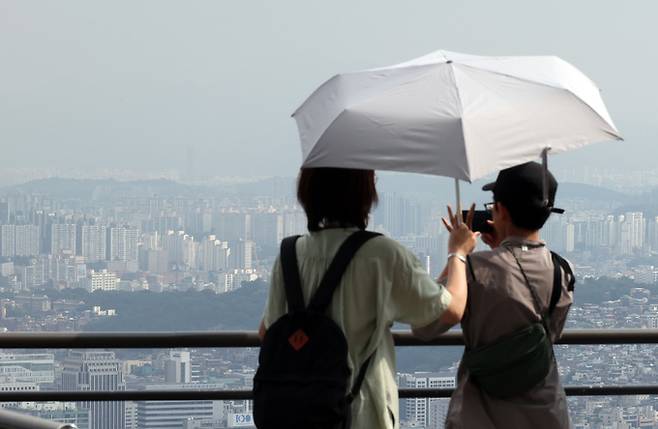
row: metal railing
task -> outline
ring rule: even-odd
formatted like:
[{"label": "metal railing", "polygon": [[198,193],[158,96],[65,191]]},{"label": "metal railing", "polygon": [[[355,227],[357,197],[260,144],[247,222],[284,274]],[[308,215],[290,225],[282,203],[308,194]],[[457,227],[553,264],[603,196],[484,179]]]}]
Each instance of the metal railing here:
[{"label": "metal railing", "polygon": [[0,409],[0,428],[21,429],[77,429],[76,425],[72,424],[66,424],[54,422],[31,416],[4,409]]},{"label": "metal railing", "polygon": [[[260,341],[255,331],[239,331],[235,332],[97,332],[74,333],[64,332],[40,333],[0,333],[0,349],[49,349],[110,348],[123,349],[178,348],[191,347],[206,348],[259,347]],[[205,390],[201,391],[153,390],[134,391],[46,391],[0,392],[0,402],[33,401],[91,401],[184,400],[243,400],[251,398],[251,392],[244,390]],[[603,344],[658,344],[658,329],[621,329],[617,330],[576,329],[565,331],[558,344],[580,345]],[[654,385],[619,385],[565,386],[566,395],[581,396],[658,394],[658,383]],[[463,346],[463,339],[459,331],[449,332],[431,341],[423,341],[406,332],[396,331],[393,335],[396,346]],[[453,389],[399,389],[400,398],[424,397],[445,398],[451,395]]]},{"label": "metal railing", "polygon": [[[45,349],[52,348],[67,349],[96,348],[136,349],[159,348],[184,348],[188,347],[209,348],[229,348],[260,347],[260,341],[256,331],[227,331],[215,332],[207,331],[157,332],[12,332],[0,333],[0,349]],[[658,329],[568,329],[555,344],[580,345],[603,344],[658,344]],[[461,331],[450,331],[433,340],[427,341],[421,340],[406,331],[393,331],[393,336],[396,346],[464,346]]]}]

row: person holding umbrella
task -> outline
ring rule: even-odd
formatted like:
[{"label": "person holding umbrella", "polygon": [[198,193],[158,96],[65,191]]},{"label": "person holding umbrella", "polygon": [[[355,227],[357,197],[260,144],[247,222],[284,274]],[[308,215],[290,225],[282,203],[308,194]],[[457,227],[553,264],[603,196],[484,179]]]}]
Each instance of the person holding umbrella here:
[{"label": "person holding umbrella", "polygon": [[[467,297],[466,256],[473,251],[478,235],[470,230],[473,210],[464,222],[451,212],[443,221],[450,232],[446,274],[443,285],[432,279],[412,252],[397,242],[382,235],[365,232],[371,207],[377,200],[374,172],[370,170],[327,168],[301,169],[298,180],[297,197],[308,218],[308,235],[283,241],[281,253],[273,267],[271,284],[260,332],[263,342],[254,387],[254,414],[258,428],[341,428],[345,427],[391,429],[399,427],[398,394],[395,378],[396,372],[395,348],[391,331],[394,321],[420,327],[435,324],[451,325],[459,322],[463,315]],[[334,413],[328,400],[317,401],[327,390],[323,384],[337,365],[334,361],[318,376],[315,371],[338,346],[323,349],[325,343],[335,341],[331,333],[322,335],[306,322],[318,313],[326,314],[340,329],[346,339],[349,370],[347,412]],[[334,261],[340,260],[346,245],[363,238],[334,277],[337,281],[327,298],[325,309],[313,309],[327,277],[334,271]],[[300,303],[295,305],[293,286],[301,289]],[[296,315],[304,314],[304,321],[292,328]],[[286,266],[294,273],[287,276]],[[341,400],[336,407],[346,406]],[[286,242],[292,245],[287,253]],[[297,272],[300,281],[294,279]]]},{"label": "person holding umbrella", "polygon": [[[547,169],[548,152],[558,154],[604,140],[623,140],[604,104],[599,88],[577,68],[556,56],[478,56],[439,50],[418,58],[395,65],[335,75],[317,88],[293,114],[298,128],[302,152],[302,184],[305,172],[334,168],[359,171],[386,170],[446,176],[455,179],[456,208],[460,214],[460,181],[471,182],[503,169],[494,187],[494,202],[491,206],[494,233],[483,237],[492,247],[491,253],[477,254],[468,262],[470,295],[463,325],[467,347],[459,377],[459,386],[451,404],[448,427],[566,427],[568,420],[566,407],[557,376],[551,342],[559,335],[571,297],[563,288],[570,267],[565,261],[547,251],[537,232],[551,213],[557,185]],[[392,302],[418,302],[417,315],[403,318],[421,334],[433,335],[458,322],[459,311],[453,314],[452,323],[437,319],[423,327],[429,313],[417,298],[431,294],[453,298],[441,305],[444,319],[464,296],[455,288],[474,237],[469,221],[463,224],[452,214],[446,224],[451,235],[451,255],[445,290],[423,279],[424,286],[409,289]],[[373,405],[354,404],[367,427],[390,427],[382,403],[397,417],[396,392],[391,387],[392,343],[387,335],[386,371],[381,368],[370,380],[390,379],[372,392]],[[396,276],[406,272],[407,279],[381,277],[380,289],[393,291],[391,284],[414,284],[422,270],[399,248],[394,259],[387,252],[377,253],[386,267],[365,267],[369,274],[383,272],[398,261],[407,260],[405,269],[395,268]],[[321,200],[334,201],[332,191],[350,196],[363,182],[335,180],[327,189],[314,186],[318,207]],[[339,216],[309,219],[309,228],[345,228],[344,212]],[[275,292],[276,311],[266,312],[266,326],[273,321],[270,314],[280,314],[285,304]],[[379,294],[372,300],[360,299],[359,312],[373,305],[382,308]],[[316,241],[326,257],[340,239],[334,238],[328,242]],[[379,244],[389,240],[379,236],[364,245],[363,253]],[[306,344],[306,337],[299,332],[290,338],[291,344]],[[325,214],[346,207],[342,197]],[[316,255],[316,266],[325,267],[326,260]],[[304,203],[310,199],[299,198],[308,215],[312,214]],[[518,358],[512,363],[504,359],[508,354]],[[386,320],[398,320],[385,310]],[[543,165],[528,162],[542,157]],[[341,234],[323,231],[324,237]],[[362,221],[351,224],[364,229]],[[526,392],[539,388],[535,396]],[[551,295],[546,308],[546,291]],[[298,248],[301,254],[311,247]],[[360,333],[372,331],[364,326]],[[546,279],[552,269],[552,281]],[[347,318],[336,314],[344,322]]]},{"label": "person holding umbrella", "polygon": [[[446,428],[518,428],[553,429],[570,427],[565,393],[560,382],[552,344],[561,335],[572,300],[575,280],[570,264],[555,253],[549,251],[540,237],[540,230],[552,212],[562,214],[563,210],[554,207],[557,183],[553,175],[536,162],[529,162],[500,171],[495,182],[484,186],[484,190],[493,192],[493,203],[486,205],[493,217],[491,232],[482,234],[482,239],[491,247],[490,251],[475,252],[468,257],[468,304],[461,325],[466,346],[458,373],[457,388],[452,396],[446,421]],[[431,338],[446,330],[448,326],[436,324],[413,330],[415,334],[424,338]],[[544,199],[545,186],[549,199]]]}]

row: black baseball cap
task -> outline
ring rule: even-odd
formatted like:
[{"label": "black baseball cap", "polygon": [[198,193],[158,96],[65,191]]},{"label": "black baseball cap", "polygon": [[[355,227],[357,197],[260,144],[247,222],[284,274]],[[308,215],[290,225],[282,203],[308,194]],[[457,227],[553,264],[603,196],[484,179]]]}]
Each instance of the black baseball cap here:
[{"label": "black baseball cap", "polygon": [[544,169],[542,165],[536,162],[529,162],[502,170],[499,173],[496,181],[483,186],[483,191],[493,191],[495,201],[503,203],[507,207],[538,209],[544,208],[553,213],[564,213],[564,209],[554,208],[554,202],[558,184],[554,176],[548,170],[546,173],[548,197],[548,201],[544,201],[543,183],[544,185]]}]

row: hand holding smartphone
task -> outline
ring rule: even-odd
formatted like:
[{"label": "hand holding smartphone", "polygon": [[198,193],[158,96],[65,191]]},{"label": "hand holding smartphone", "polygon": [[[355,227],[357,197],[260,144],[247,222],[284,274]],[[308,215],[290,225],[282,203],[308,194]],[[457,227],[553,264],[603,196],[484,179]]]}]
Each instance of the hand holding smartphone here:
[{"label": "hand holding smartphone", "polygon": [[[472,226],[471,230],[474,232],[489,233],[494,233],[492,226],[487,222],[493,219],[490,212],[486,210],[476,210],[474,212]],[[468,214],[468,210],[463,210],[462,214],[464,220]]]}]

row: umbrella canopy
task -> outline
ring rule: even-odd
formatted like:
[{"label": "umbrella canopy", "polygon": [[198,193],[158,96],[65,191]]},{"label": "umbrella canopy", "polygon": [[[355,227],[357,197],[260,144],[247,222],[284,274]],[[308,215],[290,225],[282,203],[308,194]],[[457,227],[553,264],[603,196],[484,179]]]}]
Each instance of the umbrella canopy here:
[{"label": "umbrella canopy", "polygon": [[574,66],[554,56],[508,57],[475,56],[443,51],[437,51],[420,58],[393,66],[336,75],[319,87],[293,114],[298,126],[302,147],[303,167],[335,167],[402,171],[446,176],[470,182],[495,171],[538,158],[546,147],[550,147],[551,153],[558,153],[599,141],[621,138],[609,115],[596,85]]}]

